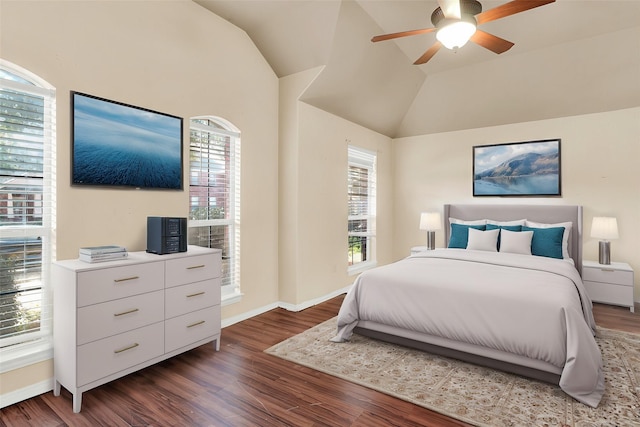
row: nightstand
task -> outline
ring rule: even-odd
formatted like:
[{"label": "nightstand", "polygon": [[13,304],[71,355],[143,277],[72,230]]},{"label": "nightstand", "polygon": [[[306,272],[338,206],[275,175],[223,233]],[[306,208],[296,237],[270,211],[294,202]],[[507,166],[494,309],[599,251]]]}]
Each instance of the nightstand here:
[{"label": "nightstand", "polygon": [[634,272],[628,263],[613,262],[607,266],[593,261],[584,260],[582,268],[582,278],[588,294],[593,301],[622,306],[629,307],[631,312],[634,312]]},{"label": "nightstand", "polygon": [[411,248],[411,255],[413,255],[423,251],[427,250],[427,246],[415,246]]}]

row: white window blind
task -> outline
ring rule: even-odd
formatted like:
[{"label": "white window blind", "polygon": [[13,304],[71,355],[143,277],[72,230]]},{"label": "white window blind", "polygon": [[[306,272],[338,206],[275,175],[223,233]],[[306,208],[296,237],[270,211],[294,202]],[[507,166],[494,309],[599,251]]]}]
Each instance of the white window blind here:
[{"label": "white window blind", "polygon": [[348,151],[348,259],[349,271],[352,272],[371,267],[376,265],[375,253],[376,219],[376,153],[365,149],[349,146]]},{"label": "white window blind", "polygon": [[191,120],[190,129],[190,198],[189,243],[200,246],[222,249],[223,266],[222,293],[223,303],[229,303],[240,297],[240,136],[238,131],[229,123],[221,119],[212,117],[199,117]]},{"label": "white window blind", "polygon": [[49,277],[49,267],[52,257],[55,203],[53,187],[55,182],[55,92],[48,84],[29,72],[0,59],[0,342],[2,365],[1,372],[15,368],[9,361],[13,356],[25,359],[24,354],[29,352],[29,346],[42,348],[42,342],[49,342],[52,330],[51,319],[51,287]]}]

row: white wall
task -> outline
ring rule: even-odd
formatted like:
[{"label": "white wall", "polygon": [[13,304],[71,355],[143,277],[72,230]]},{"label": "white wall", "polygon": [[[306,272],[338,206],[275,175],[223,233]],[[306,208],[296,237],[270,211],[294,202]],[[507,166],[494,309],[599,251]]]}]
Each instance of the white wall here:
[{"label": "white wall", "polygon": [[[441,210],[446,203],[563,204],[575,204],[584,206],[584,258],[594,260],[598,258],[598,240],[589,238],[592,216],[615,216],[618,220],[620,239],[612,241],[612,261],[628,262],[635,270],[635,300],[640,300],[640,253],[637,248],[640,237],[640,169],[637,164],[640,159],[640,107],[623,110],[500,126],[404,138],[394,140],[394,183],[395,228],[394,253],[397,258],[408,255],[411,246],[424,244],[426,234],[418,229],[420,211]],[[561,138],[561,158],[562,198],[473,198],[472,193],[472,146],[545,139]],[[436,232],[437,247],[444,246],[444,232]]]},{"label": "white wall", "polygon": [[[152,215],[188,217],[188,191],[148,191],[70,187],[70,91],[74,90],[176,115],[185,118],[184,158],[188,159],[188,119],[193,116],[213,114],[227,119],[241,130],[242,146],[242,274],[243,301],[223,308],[223,319],[278,302],[277,262],[278,180],[278,79],[244,32],[189,0],[127,2],[2,1],[0,20],[0,52],[2,58],[30,70],[57,88],[57,259],[76,258],[80,246],[120,243],[132,251],[146,249],[146,217]],[[0,381],[0,394],[12,392],[51,377],[51,362],[21,371],[20,375],[3,375]]]}]

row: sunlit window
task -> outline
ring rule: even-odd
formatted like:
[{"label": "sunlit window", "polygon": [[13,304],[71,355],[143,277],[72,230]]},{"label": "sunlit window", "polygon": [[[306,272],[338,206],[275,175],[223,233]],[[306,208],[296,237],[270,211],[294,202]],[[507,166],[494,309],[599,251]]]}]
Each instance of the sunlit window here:
[{"label": "sunlit window", "polygon": [[219,118],[207,117],[199,117],[191,120],[190,129],[190,183],[189,244],[222,249],[223,268],[222,285],[222,304],[232,302],[240,296],[240,134],[231,124]]},{"label": "sunlit window", "polygon": [[13,64],[0,60],[0,345],[3,363],[2,372],[6,369],[4,362],[9,359],[7,351],[24,350],[24,346],[49,340],[51,336],[51,285],[49,279],[49,266],[52,258],[54,215],[55,115],[55,91],[41,79]]},{"label": "sunlit window", "polygon": [[350,146],[348,150],[348,263],[350,272],[374,266],[376,262],[375,254],[376,204],[376,154],[370,151]]}]

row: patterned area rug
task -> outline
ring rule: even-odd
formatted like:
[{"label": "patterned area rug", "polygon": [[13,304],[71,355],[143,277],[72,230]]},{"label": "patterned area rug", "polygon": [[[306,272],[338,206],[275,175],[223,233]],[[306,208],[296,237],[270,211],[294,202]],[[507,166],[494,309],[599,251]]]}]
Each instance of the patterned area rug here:
[{"label": "patterned area rug", "polygon": [[591,408],[572,399],[557,386],[379,341],[355,334],[350,342],[338,344],[328,341],[336,333],[336,317],[265,350],[270,354],[382,392],[477,426],[640,426],[640,335],[599,328],[596,339],[602,351],[605,371],[606,392],[598,408]]}]

